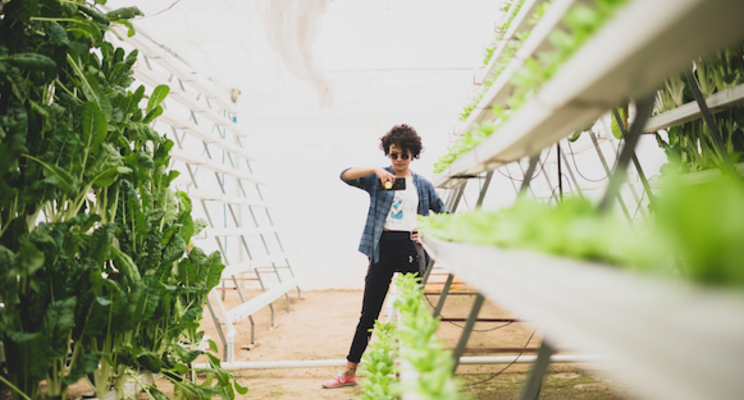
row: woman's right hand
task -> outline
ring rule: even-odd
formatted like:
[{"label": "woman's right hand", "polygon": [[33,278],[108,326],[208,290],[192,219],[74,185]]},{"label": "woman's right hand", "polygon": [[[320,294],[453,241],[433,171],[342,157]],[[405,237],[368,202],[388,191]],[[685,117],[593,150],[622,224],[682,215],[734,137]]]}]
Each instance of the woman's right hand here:
[{"label": "woman's right hand", "polygon": [[384,169],[382,168],[376,168],[375,173],[380,179],[382,183],[383,187],[385,187],[386,183],[389,182],[391,186],[395,181],[395,176]]}]

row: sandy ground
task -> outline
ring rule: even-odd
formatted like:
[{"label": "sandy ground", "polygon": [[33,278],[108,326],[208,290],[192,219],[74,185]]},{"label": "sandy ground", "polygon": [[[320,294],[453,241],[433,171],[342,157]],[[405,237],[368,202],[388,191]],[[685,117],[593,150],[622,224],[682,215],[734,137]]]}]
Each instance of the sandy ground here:
[{"label": "sandy ground", "polygon": [[[290,313],[286,312],[286,302],[283,298],[274,303],[276,327],[270,330],[270,311],[267,307],[255,316],[257,344],[250,350],[236,350],[236,359],[243,361],[267,361],[345,359],[361,308],[362,291],[327,290],[302,292],[302,299],[298,300],[296,291],[290,292]],[[239,399],[357,399],[360,394],[360,386],[329,390],[320,388],[321,382],[335,375],[341,368],[322,368],[245,370],[235,373],[251,390]],[[577,365],[552,365],[544,385],[540,399],[626,399],[628,394],[607,381],[589,374]],[[509,324],[479,322],[467,345],[468,349],[499,348],[538,348],[540,343],[539,332],[527,343],[533,332],[532,328],[520,323]],[[515,364],[486,382],[465,387],[463,393],[469,393],[475,399],[512,399],[518,392],[529,370],[528,364]],[[459,366],[457,376],[466,385],[486,380],[503,369],[507,365]],[[442,312],[443,317],[466,318],[475,296],[449,296]],[[452,323],[443,322],[436,336],[446,340],[447,347],[454,348],[462,332],[462,322]],[[515,318],[487,301],[478,316],[482,318]],[[250,343],[250,323],[246,320],[235,327],[238,331],[236,348]],[[202,328],[216,340],[217,335],[207,311]],[[225,302],[230,306],[238,304],[236,292],[227,292]],[[427,291],[438,291],[442,286],[435,283],[444,277],[434,277]],[[455,285],[454,291],[468,291],[466,287]],[[431,295],[429,300],[435,305],[439,296]],[[465,356],[481,356],[494,354],[470,353]],[[518,353],[499,353],[505,355]]]},{"label": "sandy ground", "polygon": [[[286,313],[286,299],[282,297],[274,303],[276,328],[270,326],[271,313],[268,307],[254,315],[257,344],[250,350],[241,349],[241,345],[250,345],[250,323],[247,319],[237,324],[236,357],[238,361],[279,361],[345,359],[361,308],[362,292],[358,290],[302,291],[302,299],[298,300],[296,291],[290,291],[290,312]],[[357,399],[360,394],[360,386],[329,390],[321,388],[321,382],[334,376],[341,367],[320,368],[243,370],[234,372],[241,382],[250,388],[248,394],[235,396],[237,400],[250,399]],[[578,365],[561,364],[551,366],[542,390],[540,399],[627,399],[629,395],[612,383],[588,373]],[[500,373],[507,365],[460,366],[455,374],[464,384],[463,392],[475,399],[513,399],[517,394],[530,369],[528,364],[515,364]],[[475,349],[492,348],[538,348],[540,343],[539,332],[527,343],[534,330],[520,323],[509,324],[484,322],[477,325],[466,347]],[[475,296],[449,296],[442,312],[443,317],[466,318]],[[443,322],[436,336],[446,340],[448,348],[454,348],[462,332],[461,328],[452,323]],[[483,318],[500,318],[513,317],[487,301],[479,316]],[[209,311],[205,310],[202,329],[221,345]],[[227,291],[224,301],[228,309],[240,304],[236,291]],[[485,354],[473,353],[465,356],[506,355],[515,353]],[[159,382],[158,387],[167,392],[167,384]],[[257,294],[255,290],[246,290],[246,297]],[[439,296],[433,295],[429,298],[435,305]],[[437,286],[430,286],[427,291],[437,290]],[[459,286],[458,290],[468,290]]]}]

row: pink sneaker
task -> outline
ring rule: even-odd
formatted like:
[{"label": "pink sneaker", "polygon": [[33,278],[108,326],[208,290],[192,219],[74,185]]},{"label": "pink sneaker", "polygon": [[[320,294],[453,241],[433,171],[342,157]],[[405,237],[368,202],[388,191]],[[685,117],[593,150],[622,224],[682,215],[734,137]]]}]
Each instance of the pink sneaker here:
[{"label": "pink sneaker", "polygon": [[327,381],[322,383],[322,387],[327,389],[348,386],[352,386],[356,385],[356,376],[352,377],[346,377],[343,372],[339,372],[339,374],[333,378]]}]

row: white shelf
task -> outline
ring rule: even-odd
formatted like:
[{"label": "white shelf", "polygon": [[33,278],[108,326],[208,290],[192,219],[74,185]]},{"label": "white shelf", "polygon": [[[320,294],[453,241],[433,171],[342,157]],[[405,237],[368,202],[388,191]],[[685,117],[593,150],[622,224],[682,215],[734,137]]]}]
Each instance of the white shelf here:
[{"label": "white shelf", "polygon": [[[490,120],[495,116],[490,108],[494,105],[504,105],[514,91],[514,87],[510,82],[513,74],[523,65],[524,61],[537,51],[550,50],[552,46],[548,39],[549,33],[561,23],[561,19],[565,12],[576,0],[557,0],[551,6],[546,14],[541,19],[507,66],[501,73],[463,124],[463,132],[471,130],[474,124]],[[520,13],[525,10],[524,5]]]},{"label": "white shelf", "polygon": [[[507,30],[495,49],[493,54],[487,66],[483,69],[479,70],[475,78],[475,82],[479,85],[483,83],[486,78],[490,75],[498,60],[501,56],[507,45],[510,41],[515,39],[517,34],[521,33],[528,30],[530,26],[528,22],[538,6],[547,0],[525,0],[519,12],[513,19],[508,30]],[[508,17],[512,15],[514,7],[518,0],[515,0],[512,4],[507,12]]]},{"label": "white shelf", "polygon": [[[702,115],[698,103],[693,101],[650,118],[644,126],[644,132],[651,133],[701,118]],[[737,104],[744,102],[744,83],[743,84],[721,91],[710,96],[706,99],[706,103],[711,112],[714,113],[727,109]]]},{"label": "white shelf", "polygon": [[[172,57],[169,57],[163,48],[144,37],[136,35],[131,37],[127,36],[127,28],[123,26],[114,24],[111,28],[117,33],[119,37],[137,49],[144,55],[149,58],[154,60],[176,76],[183,82],[187,83],[231,114],[237,114],[239,111],[234,105],[227,101],[222,99],[215,91],[212,84],[206,83],[204,79],[199,79],[198,75],[189,71],[184,70],[182,66],[178,63],[173,62]],[[137,73],[137,68],[134,72]],[[159,82],[164,84],[164,81]]]},{"label": "white shelf", "polygon": [[175,128],[183,131],[198,139],[203,141],[230,153],[238,156],[248,161],[257,160],[255,156],[249,153],[237,143],[233,144],[229,143],[217,134],[208,132],[201,127],[169,110],[164,110],[162,115],[157,118],[157,120],[165,123]]},{"label": "white shelf", "polygon": [[[718,169],[711,169],[702,171],[684,174],[680,175],[679,178],[680,182],[684,185],[696,185],[710,182],[721,177],[721,171]],[[652,189],[663,189],[663,179],[662,178],[649,180],[649,184]],[[744,163],[739,163],[734,166],[740,175],[744,175]]]},{"label": "white shelf", "polygon": [[133,67],[134,77],[154,87],[163,84],[169,85],[170,91],[168,97],[173,99],[191,110],[208,119],[216,124],[229,130],[240,137],[249,137],[247,133],[242,131],[239,127],[228,118],[219,114],[218,112],[212,109],[206,104],[198,100],[194,95],[180,90],[179,86],[168,82],[168,77],[163,74],[144,68],[138,64]]},{"label": "white shelf", "polygon": [[175,184],[175,186],[179,189],[187,193],[191,199],[213,201],[226,204],[245,205],[250,207],[269,208],[274,207],[262,201],[251,201],[241,196],[233,195],[228,195],[213,191],[192,188],[190,184],[184,185]]},{"label": "white shelf", "polygon": [[170,150],[170,155],[172,159],[192,165],[196,165],[209,170],[236,178],[252,182],[258,184],[265,184],[265,182],[258,179],[252,174],[242,170],[232,167],[228,164],[224,164],[215,160],[212,160],[205,156],[198,155],[181,149],[174,148]]},{"label": "white shelf", "polygon": [[[626,6],[564,64],[549,82],[540,89],[536,96],[515,113],[500,129],[473,150],[461,156],[442,173],[435,176],[434,182],[437,187],[452,187],[459,183],[458,177],[471,176],[536,153],[602,115],[606,110],[631,98],[638,98],[652,93],[665,78],[683,68],[691,59],[744,37],[744,26],[738,17],[744,13],[744,2],[733,0],[631,0]],[[475,111],[468,120],[469,124],[482,121],[491,107]],[[539,25],[547,24],[549,15],[556,11],[557,0],[535,29],[527,42],[536,35]],[[499,90],[496,82],[487,95],[489,105],[498,100],[492,90]]]},{"label": "white shelf", "polygon": [[243,236],[258,235],[269,234],[278,232],[282,230],[282,228],[273,227],[259,228],[234,228],[205,228],[204,231],[206,238],[210,237],[223,236]]},{"label": "white shelf", "polygon": [[491,300],[527,321],[535,321],[554,340],[583,354],[600,354],[608,361],[601,366],[603,371],[631,384],[630,388],[643,398],[684,400],[703,399],[740,399],[744,389],[744,300],[743,294],[709,290],[681,283],[646,278],[608,266],[515,250],[505,250],[494,247],[451,243],[424,236],[424,247],[437,264],[461,278]]},{"label": "white shelf", "polygon": [[227,265],[222,272],[222,277],[228,277],[251,271],[256,268],[262,267],[273,262],[280,262],[285,260],[289,257],[289,253],[279,253],[257,258],[247,262],[245,262]]}]

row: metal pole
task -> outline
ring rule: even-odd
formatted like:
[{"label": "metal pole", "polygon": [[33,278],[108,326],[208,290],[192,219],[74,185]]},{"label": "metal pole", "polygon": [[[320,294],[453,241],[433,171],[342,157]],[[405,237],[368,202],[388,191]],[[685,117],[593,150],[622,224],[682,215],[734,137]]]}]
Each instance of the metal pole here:
[{"label": "metal pole", "polygon": [[697,102],[704,119],[710,130],[717,148],[723,161],[727,166],[731,167],[732,163],[725,146],[714,119],[692,73],[691,69],[686,69],[685,74],[696,101]]},{"label": "metal pole", "polygon": [[460,358],[464,352],[467,342],[472,331],[478,315],[484,301],[484,297],[479,294],[476,297],[469,316],[457,346],[453,354],[455,361],[453,368],[453,374],[459,363]]},{"label": "metal pole", "polygon": [[539,159],[539,153],[530,158],[528,169],[525,174],[524,179],[520,188],[519,196],[523,196],[530,184],[531,179]]},{"label": "metal pole", "polygon": [[442,290],[438,303],[433,312],[433,317],[436,318],[439,316],[443,307],[450,288],[453,281],[453,275],[449,274],[446,282]]},{"label": "metal pole", "polygon": [[[649,205],[650,203],[652,209],[654,207],[652,194],[650,186],[643,170],[635,152],[633,150],[632,159],[635,167],[638,173],[645,191],[649,200]],[[620,129],[622,134],[627,142],[628,133],[621,121],[622,121],[618,112],[615,108],[613,111],[613,116]],[[645,217],[645,212],[641,214]],[[641,207],[640,201],[638,206]]]},{"label": "metal pole", "polygon": [[[603,166],[606,173],[608,177],[611,176],[611,171],[598,143],[596,136],[593,131],[590,130],[589,133],[595,148]],[[622,197],[619,192],[617,198],[623,213],[629,223],[633,222]]]},{"label": "metal pole", "polygon": [[619,196],[619,190],[623,180],[625,180],[625,175],[628,164],[632,156],[644,126],[649,117],[650,111],[654,103],[655,98],[653,94],[644,98],[637,103],[637,114],[621,152],[614,172],[610,177],[608,186],[604,196],[599,206],[599,212],[609,212],[613,197]]},{"label": "metal pole", "polygon": [[425,286],[428,281],[429,278],[434,267],[435,261],[434,259],[430,259],[426,270],[423,277],[422,278],[421,284]]},{"label": "metal pole", "polygon": [[457,208],[462,197],[464,193],[467,182],[468,181],[464,181],[459,188],[457,194],[453,200],[453,203],[451,208],[449,211],[453,214]]},{"label": "metal pole", "polygon": [[569,173],[569,176],[573,182],[576,190],[579,195],[579,196],[583,198],[583,194],[577,180],[574,175],[569,162],[562,149],[559,149],[560,155],[561,158],[567,169]]},{"label": "metal pole", "polygon": [[556,156],[557,160],[558,176],[558,182],[559,192],[561,203],[563,200],[563,195],[562,176],[561,155],[560,141],[556,145],[557,152]]},{"label": "metal pole", "polygon": [[539,396],[545,372],[546,372],[549,365],[551,356],[555,353],[555,351],[544,339],[538,352],[537,359],[531,370],[526,382],[516,399],[519,400],[536,400]]},{"label": "metal pole", "polygon": [[482,206],[485,196],[491,182],[494,173],[493,169],[487,173],[485,181],[483,186],[480,192],[478,200],[476,206]]}]

